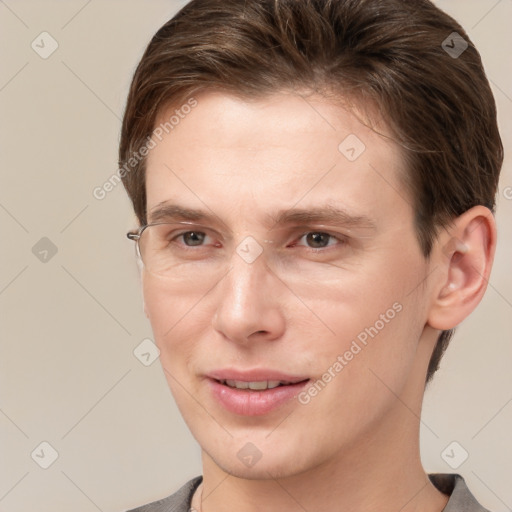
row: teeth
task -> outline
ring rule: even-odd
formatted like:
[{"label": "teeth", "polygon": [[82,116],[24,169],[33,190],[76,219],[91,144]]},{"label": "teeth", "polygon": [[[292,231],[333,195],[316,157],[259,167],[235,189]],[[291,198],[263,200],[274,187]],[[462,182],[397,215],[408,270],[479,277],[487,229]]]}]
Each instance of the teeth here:
[{"label": "teeth", "polygon": [[289,382],[275,381],[252,381],[252,382],[232,380],[226,380],[222,382],[230,387],[240,389],[263,390],[268,389],[272,389],[282,384],[289,384]]},{"label": "teeth", "polygon": [[267,381],[255,382],[257,381],[253,382],[249,382],[249,389],[256,390],[264,390],[268,388]]},{"label": "teeth", "polygon": [[249,382],[240,381],[230,380],[226,380],[225,383],[230,387],[235,387],[239,389],[245,389],[249,388]]}]

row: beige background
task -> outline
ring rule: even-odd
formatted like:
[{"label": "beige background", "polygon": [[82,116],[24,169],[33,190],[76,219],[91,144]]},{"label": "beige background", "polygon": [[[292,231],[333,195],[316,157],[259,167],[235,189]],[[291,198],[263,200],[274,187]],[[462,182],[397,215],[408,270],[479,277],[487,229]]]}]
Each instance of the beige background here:
[{"label": "beige background", "polygon": [[[150,37],[184,2],[165,0],[0,1],[0,27],[2,55],[0,82],[2,180],[0,190],[1,261],[0,270],[1,344],[0,349],[0,512],[100,511],[117,512],[171,493],[187,480],[200,473],[199,449],[179,416],[157,361],[146,368],[132,352],[152,332],[144,315],[132,244],[124,235],[136,223],[121,184],[100,201],[91,193],[115,172],[120,120],[131,75]],[[510,159],[506,159],[498,201],[499,250],[487,295],[478,310],[460,328],[438,375],[426,396],[422,434],[422,455],[427,471],[452,472],[440,454],[455,439],[470,455],[456,471],[464,475],[475,495],[489,508],[501,512],[512,508],[512,384],[510,379],[512,316],[512,198]],[[444,0],[437,3],[463,23],[482,55],[498,104],[502,135],[507,151],[512,150],[512,73],[510,68],[512,0]],[[60,46],[47,60],[40,57],[30,45],[46,30]],[[59,251],[43,263],[31,250],[42,237],[48,237]],[[46,440],[59,455],[47,470],[37,464],[50,460],[50,449],[38,446]]]}]

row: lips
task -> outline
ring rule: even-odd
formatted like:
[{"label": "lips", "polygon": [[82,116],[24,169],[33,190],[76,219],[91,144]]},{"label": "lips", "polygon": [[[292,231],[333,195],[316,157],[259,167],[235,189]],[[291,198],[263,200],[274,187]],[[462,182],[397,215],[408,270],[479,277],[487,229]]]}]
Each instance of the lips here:
[{"label": "lips", "polygon": [[230,380],[250,382],[275,381],[290,383],[296,383],[308,379],[309,377],[305,375],[295,375],[282,372],[277,370],[267,369],[238,370],[236,369],[221,369],[212,371],[207,374],[208,377],[220,381],[225,381]]},{"label": "lips", "polygon": [[218,381],[232,388],[241,389],[246,389],[258,391],[269,389],[272,389],[279,386],[293,384],[293,382],[287,381],[272,380],[256,381],[247,381],[233,380],[224,380]]},{"label": "lips", "polygon": [[300,391],[309,381],[309,377],[287,374],[278,371],[261,369],[246,371],[228,369],[209,372],[207,381],[214,399],[225,409],[237,415],[254,416],[266,414],[296,397]]}]

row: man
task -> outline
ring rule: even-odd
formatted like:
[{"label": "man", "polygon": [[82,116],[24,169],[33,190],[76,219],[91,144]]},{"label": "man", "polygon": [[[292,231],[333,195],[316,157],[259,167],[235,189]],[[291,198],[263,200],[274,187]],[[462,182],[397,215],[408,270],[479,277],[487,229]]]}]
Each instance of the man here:
[{"label": "man", "polygon": [[193,0],[161,28],[150,43],[133,78],[124,119],[120,148],[121,175],[141,226],[128,236],[136,241],[141,265],[145,311],[151,323],[165,375],[182,415],[202,449],[203,476],[193,479],[172,496],[134,510],[144,512],[197,510],[202,512],[253,511],[483,511],[459,475],[426,475],[419,457],[419,426],[424,387],[435,372],[454,329],[478,305],[486,289],[496,246],[495,195],[503,156],[493,98],[477,52],[461,26],[426,0]]}]

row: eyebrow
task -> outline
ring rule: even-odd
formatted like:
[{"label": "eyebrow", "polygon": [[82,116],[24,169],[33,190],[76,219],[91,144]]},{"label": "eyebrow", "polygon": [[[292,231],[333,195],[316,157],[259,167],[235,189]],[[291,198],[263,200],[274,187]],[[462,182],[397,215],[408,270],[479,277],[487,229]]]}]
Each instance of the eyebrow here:
[{"label": "eyebrow", "polygon": [[375,222],[367,216],[361,215],[355,215],[341,208],[336,207],[329,205],[311,208],[292,208],[279,211],[276,215],[268,215],[269,220],[273,222],[275,226],[294,224],[323,223],[327,224],[340,225],[352,228],[363,228],[376,229]]},{"label": "eyebrow", "polygon": [[[280,210],[274,214],[267,214],[265,219],[267,227],[273,228],[294,224],[322,223],[329,224],[338,225],[350,228],[359,228],[376,229],[376,224],[372,219],[364,215],[355,215],[341,208],[335,207],[331,205],[309,208],[292,208]],[[195,222],[200,221],[215,222],[224,224],[217,215],[210,211],[188,208],[165,201],[163,201],[155,206],[149,213],[149,218],[151,223],[160,222],[183,221]]]},{"label": "eyebrow", "polygon": [[148,221],[152,223],[158,222],[177,221],[200,221],[211,220],[218,217],[212,213],[207,213],[201,210],[188,208],[165,201],[156,205],[149,213]]}]

